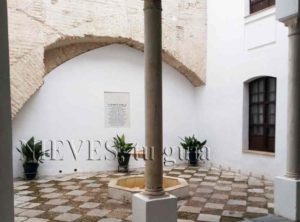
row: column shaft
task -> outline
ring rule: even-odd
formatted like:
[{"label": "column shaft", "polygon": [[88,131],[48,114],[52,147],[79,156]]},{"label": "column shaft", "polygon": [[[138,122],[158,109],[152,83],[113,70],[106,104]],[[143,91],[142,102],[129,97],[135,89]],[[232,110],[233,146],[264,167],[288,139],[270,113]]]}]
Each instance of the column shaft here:
[{"label": "column shaft", "polygon": [[162,106],[162,43],[161,4],[161,0],[144,0],[145,25],[145,47],[144,51],[145,59],[145,95],[146,131],[145,136],[147,149],[153,149],[153,159],[146,160],[145,179],[145,194],[158,196],[163,194],[163,168],[162,155],[163,143]]},{"label": "column shaft", "polygon": [[3,0],[0,5],[0,62],[0,176],[1,180],[0,185],[0,211],[1,221],[10,222],[14,222],[13,187],[12,162],[12,145],[11,140],[12,140],[11,117],[10,88],[9,63],[8,36],[7,8],[6,0]]},{"label": "column shaft", "polygon": [[287,163],[287,175],[288,177],[300,179],[300,23],[296,22],[295,24],[289,26],[289,64],[288,87],[288,132]]}]

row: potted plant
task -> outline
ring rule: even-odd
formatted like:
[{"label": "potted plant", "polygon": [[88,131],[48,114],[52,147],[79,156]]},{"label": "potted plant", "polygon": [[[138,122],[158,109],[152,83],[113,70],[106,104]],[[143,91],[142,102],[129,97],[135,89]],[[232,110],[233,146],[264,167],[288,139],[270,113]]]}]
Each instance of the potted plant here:
[{"label": "potted plant", "polygon": [[191,137],[184,137],[184,139],[181,138],[182,142],[180,143],[184,150],[185,149],[189,154],[189,164],[193,166],[195,166],[198,164],[198,160],[200,155],[199,151],[201,151],[203,147],[206,143],[208,141],[200,142],[194,135]]},{"label": "potted plant", "polygon": [[128,166],[131,154],[130,153],[135,147],[137,145],[133,145],[133,143],[126,143],[125,137],[124,135],[120,136],[118,135],[112,139],[114,144],[113,147],[116,148],[117,152],[118,161],[119,165],[118,167],[118,171],[127,172],[128,172]]},{"label": "potted plant", "polygon": [[43,163],[42,157],[45,156],[49,157],[49,155],[48,151],[43,151],[42,146],[42,142],[40,141],[35,143],[34,137],[31,137],[26,143],[21,145],[21,149],[17,148],[18,152],[20,152],[23,157],[23,161],[24,161],[23,165],[25,177],[29,180],[33,180],[36,176],[37,174],[37,170],[39,166],[39,163]]}]

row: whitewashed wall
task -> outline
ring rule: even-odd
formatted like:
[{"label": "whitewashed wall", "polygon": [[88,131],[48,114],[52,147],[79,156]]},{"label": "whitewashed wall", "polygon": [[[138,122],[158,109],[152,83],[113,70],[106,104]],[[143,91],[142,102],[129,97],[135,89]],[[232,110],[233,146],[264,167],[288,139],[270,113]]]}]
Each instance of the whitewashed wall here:
[{"label": "whitewashed wall", "polygon": [[[286,142],[287,94],[288,50],[287,29],[280,23],[275,20],[274,7],[251,16],[244,17],[248,14],[245,10],[247,1],[235,0],[228,1],[210,0],[208,4],[208,58],[207,83],[205,87],[198,88],[196,94],[198,111],[197,115],[199,135],[208,139],[211,148],[212,162],[227,168],[239,169],[246,173],[251,172],[257,175],[275,176],[284,174],[286,159]],[[275,156],[267,156],[259,154],[244,153],[243,149],[247,148],[243,141],[243,119],[247,121],[248,117],[243,115],[244,81],[259,76],[272,76],[277,77],[277,105],[276,152]]]},{"label": "whitewashed wall", "polygon": [[[34,135],[37,139],[48,140],[72,140],[78,149],[80,139],[110,141],[117,133],[126,135],[129,141],[137,143],[139,147],[144,145],[144,70],[143,53],[123,45],[112,45],[85,53],[65,63],[54,70],[45,78],[45,83],[29,102],[25,106],[13,121],[14,153],[14,177],[22,176],[22,161],[19,161],[19,155],[14,148],[19,146],[19,139],[27,140]],[[187,79],[168,65],[164,65],[163,70],[164,92],[163,90],[164,106],[164,146],[178,146],[179,137],[195,133],[195,122],[197,114],[195,102],[195,89]],[[117,161],[88,161],[88,152],[86,144],[80,151],[76,162],[67,143],[62,149],[64,157],[64,161],[46,161],[40,168],[40,175],[48,175],[59,174],[60,169],[64,173],[73,173],[75,168],[79,172],[107,170],[114,170],[117,166]],[[131,127],[126,129],[104,128],[104,91],[121,92],[130,92],[131,106]],[[136,162],[131,159],[130,168],[143,166],[143,161]],[[107,152],[102,151],[102,155]]]},{"label": "whitewashed wall", "polygon": [[[195,132],[200,138],[208,140],[208,145],[211,149],[211,159],[214,164],[228,168],[239,169],[245,173],[251,172],[255,175],[275,176],[284,174],[286,162],[286,153],[287,91],[288,51],[287,28],[275,20],[275,7],[249,16],[247,1],[235,0],[228,1],[210,0],[208,4],[208,40],[207,83],[204,87],[195,88],[180,74],[168,66],[164,65],[164,138],[166,146],[178,146],[178,136],[189,135]],[[70,139],[75,141],[81,139],[94,139],[109,140],[117,133],[125,133],[131,141],[137,142],[140,146],[144,144],[144,105],[143,54],[124,46],[114,45],[92,51],[73,59],[57,68],[46,77],[45,84],[16,117],[13,123],[14,137],[14,146],[18,145],[18,139],[28,139],[32,134],[41,139]],[[245,136],[245,122],[248,118],[244,111],[245,82],[259,76],[273,76],[277,78],[276,152],[274,156],[242,152],[246,149]],[[131,92],[131,129],[104,129],[104,122],[103,95],[104,91]],[[92,171],[116,169],[116,161],[111,162],[105,161],[88,162],[84,160],[74,161],[68,148],[63,162],[46,162],[41,169],[41,174],[57,174],[60,169],[65,173],[73,172],[75,168],[79,171]],[[15,176],[20,176],[22,172],[18,154],[14,151],[14,166]],[[131,167],[143,166],[143,162],[131,161]],[[86,158],[86,152],[80,153]]]}]

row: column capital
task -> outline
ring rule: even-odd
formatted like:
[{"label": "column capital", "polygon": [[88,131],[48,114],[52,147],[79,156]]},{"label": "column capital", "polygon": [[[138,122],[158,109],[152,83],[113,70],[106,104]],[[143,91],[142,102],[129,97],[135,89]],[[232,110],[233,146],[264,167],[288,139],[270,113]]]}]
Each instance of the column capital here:
[{"label": "column capital", "polygon": [[286,26],[291,28],[295,28],[299,27],[300,22],[300,18],[298,17],[294,17],[290,19],[283,22],[285,25]]},{"label": "column capital", "polygon": [[158,10],[162,11],[162,5],[161,0],[144,0],[144,10]]},{"label": "column capital", "polygon": [[286,26],[289,27],[289,37],[296,35],[300,35],[300,20],[299,18],[296,18],[292,19],[285,23]]},{"label": "column capital", "polygon": [[298,24],[300,19],[300,5],[298,0],[277,0],[276,3],[276,17],[279,21],[284,23],[285,25],[289,27],[294,26]]}]

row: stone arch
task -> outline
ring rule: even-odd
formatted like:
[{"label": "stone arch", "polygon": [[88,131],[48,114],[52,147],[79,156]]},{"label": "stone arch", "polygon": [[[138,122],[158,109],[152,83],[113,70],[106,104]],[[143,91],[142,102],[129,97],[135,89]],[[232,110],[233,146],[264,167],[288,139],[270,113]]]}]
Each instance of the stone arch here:
[{"label": "stone arch", "polygon": [[[32,97],[43,84],[44,76],[52,70],[63,63],[81,54],[94,49],[113,44],[123,44],[138,50],[143,51],[144,45],[143,43],[130,38],[105,36],[99,37],[87,35],[81,36],[67,36],[56,38],[52,42],[51,40],[44,46],[35,48],[29,53],[19,59],[15,62],[11,64],[11,82],[12,104],[12,117],[13,119],[27,101]],[[205,74],[204,76],[194,71],[186,64],[180,61],[173,52],[169,52],[165,47],[163,50],[163,60],[172,67],[178,71],[188,79],[195,87],[205,84]]]},{"label": "stone arch", "polygon": [[[29,1],[22,1],[16,5],[14,1],[10,2],[8,15],[13,19],[9,19],[10,60],[12,117],[14,117],[43,84],[45,74],[65,60],[72,58],[71,50],[74,56],[91,49],[114,43],[125,44],[142,51],[144,38],[143,9],[143,1],[129,1],[125,0],[105,1],[86,1],[82,4],[72,1],[54,1],[46,2],[41,0]],[[207,0],[188,0],[184,3],[180,0],[164,2],[163,25],[163,60],[184,75],[196,86],[202,85],[206,78],[206,50],[207,34],[206,30],[207,14]],[[52,62],[48,59],[51,55],[57,62]]]},{"label": "stone arch", "polygon": [[[144,47],[143,43],[128,38],[118,37],[103,37],[85,36],[83,37],[66,37],[58,39],[52,43],[45,47],[44,58],[45,74],[47,74],[58,66],[67,61],[81,54],[94,49],[113,44],[123,44],[143,52]],[[173,56],[167,51],[163,49],[163,58],[164,62],[165,62],[185,76],[194,86],[199,86],[203,84],[202,80],[198,75],[183,64]]]}]

